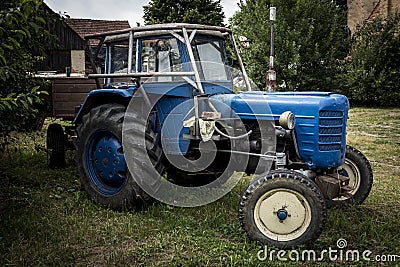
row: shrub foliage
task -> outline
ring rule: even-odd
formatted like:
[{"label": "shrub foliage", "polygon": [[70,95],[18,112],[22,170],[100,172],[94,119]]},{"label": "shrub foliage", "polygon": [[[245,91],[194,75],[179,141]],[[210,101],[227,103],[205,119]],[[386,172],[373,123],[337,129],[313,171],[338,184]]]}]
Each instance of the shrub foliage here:
[{"label": "shrub foliage", "polygon": [[400,100],[400,14],[396,14],[387,18],[378,17],[372,21],[366,22],[359,27],[352,37],[351,55],[346,62],[343,74],[344,88],[344,92],[355,104],[366,106],[399,106]]},{"label": "shrub foliage", "polygon": [[14,130],[31,130],[35,128],[36,123],[39,112],[38,107],[44,103],[41,96],[44,92],[40,91],[41,81],[34,79],[32,75],[34,63],[39,60],[44,53],[46,41],[50,35],[44,29],[45,21],[41,15],[42,11],[41,6],[43,1],[35,0],[4,0],[0,2],[0,113],[0,133],[4,135]]}]

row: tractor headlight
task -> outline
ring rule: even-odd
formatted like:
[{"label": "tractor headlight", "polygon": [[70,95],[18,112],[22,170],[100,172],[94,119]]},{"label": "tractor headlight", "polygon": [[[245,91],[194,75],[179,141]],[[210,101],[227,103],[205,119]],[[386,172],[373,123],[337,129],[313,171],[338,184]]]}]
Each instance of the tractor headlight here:
[{"label": "tractor headlight", "polygon": [[292,111],[287,111],[281,114],[279,119],[279,123],[284,129],[289,130],[293,130],[295,127],[295,116]]}]

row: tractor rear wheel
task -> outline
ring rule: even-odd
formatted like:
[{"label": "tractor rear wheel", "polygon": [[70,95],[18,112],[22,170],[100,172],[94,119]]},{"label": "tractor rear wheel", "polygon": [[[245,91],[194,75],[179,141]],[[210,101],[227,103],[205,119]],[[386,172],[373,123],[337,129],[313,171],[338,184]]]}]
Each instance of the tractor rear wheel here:
[{"label": "tractor rear wheel", "polygon": [[126,107],[118,104],[106,104],[94,108],[87,114],[83,116],[82,123],[77,127],[76,152],[75,160],[82,183],[89,196],[98,203],[116,210],[129,209],[133,208],[137,206],[150,198],[138,185],[128,170],[122,145],[122,131]]},{"label": "tractor rear wheel", "polygon": [[256,240],[262,243],[284,248],[291,247],[311,242],[317,239],[323,229],[326,219],[326,208],[324,199],[322,194],[314,183],[304,175],[288,170],[276,170],[268,173],[261,174],[255,181],[251,182],[242,195],[239,207],[239,218],[241,226],[252,240]]}]

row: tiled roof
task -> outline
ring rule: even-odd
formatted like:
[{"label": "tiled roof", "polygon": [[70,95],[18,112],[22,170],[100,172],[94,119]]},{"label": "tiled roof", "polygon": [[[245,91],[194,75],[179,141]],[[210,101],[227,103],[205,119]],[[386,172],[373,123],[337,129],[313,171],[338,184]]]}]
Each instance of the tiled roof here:
[{"label": "tiled roof", "polygon": [[[112,31],[125,29],[130,27],[128,20],[106,20],[86,19],[74,18],[70,18],[66,20],[67,24],[77,33],[83,38],[88,35],[98,33]],[[98,42],[93,43],[91,40],[92,45]]]}]

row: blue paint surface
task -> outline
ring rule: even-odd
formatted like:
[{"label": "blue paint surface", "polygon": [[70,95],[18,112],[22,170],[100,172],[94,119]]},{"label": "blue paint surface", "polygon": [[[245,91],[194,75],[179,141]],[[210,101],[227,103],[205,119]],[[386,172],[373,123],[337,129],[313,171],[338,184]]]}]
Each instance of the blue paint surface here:
[{"label": "blue paint surface", "polygon": [[121,141],[114,135],[110,132],[106,130],[102,130],[94,133],[90,136],[86,147],[85,158],[85,165],[92,183],[96,186],[96,190],[105,195],[113,195],[119,192],[122,188],[126,180],[127,171],[127,167],[124,155],[123,153]]}]

